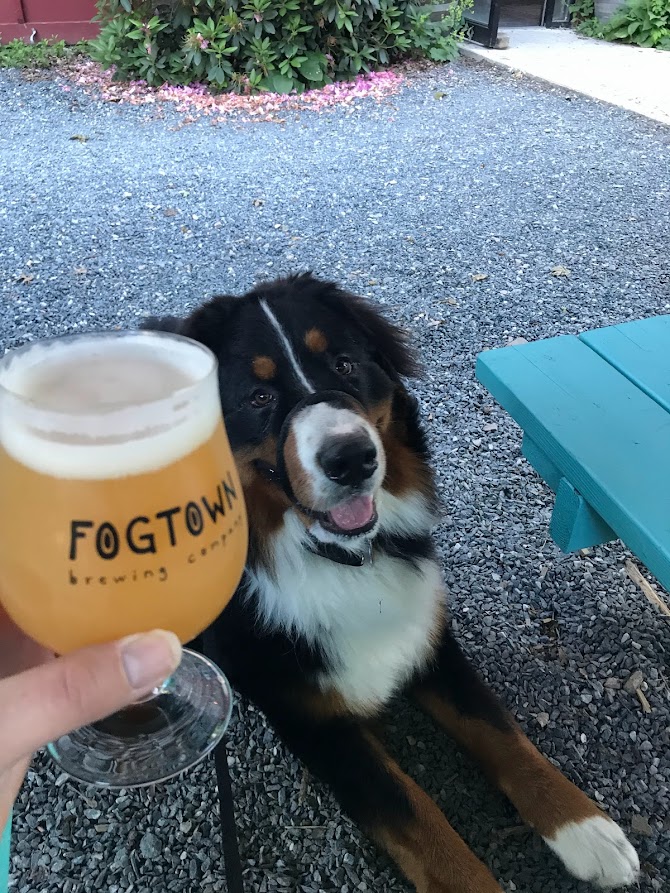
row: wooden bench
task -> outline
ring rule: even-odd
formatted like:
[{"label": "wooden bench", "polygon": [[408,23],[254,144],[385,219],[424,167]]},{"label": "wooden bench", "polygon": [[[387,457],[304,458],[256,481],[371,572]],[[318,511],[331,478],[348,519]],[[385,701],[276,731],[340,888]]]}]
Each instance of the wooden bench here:
[{"label": "wooden bench", "polygon": [[670,590],[670,316],[660,316],[587,332],[579,336],[564,336],[482,352],[477,359],[476,377],[524,430],[522,453],[556,494],[550,530],[555,543],[566,553],[619,538],[651,570],[666,589]]}]

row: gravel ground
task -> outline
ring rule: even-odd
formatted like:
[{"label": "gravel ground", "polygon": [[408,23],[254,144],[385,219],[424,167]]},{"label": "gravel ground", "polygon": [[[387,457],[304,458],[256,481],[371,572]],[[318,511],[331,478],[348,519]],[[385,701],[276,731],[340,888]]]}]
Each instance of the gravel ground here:
[{"label": "gravel ground", "polygon": [[[401,94],[383,103],[291,116],[282,124],[252,124],[240,119],[213,127],[206,120],[183,127],[176,111],[104,104],[48,81],[26,83],[15,73],[0,73],[0,346],[9,347],[46,335],[91,327],[132,326],[144,313],[183,312],[216,291],[243,291],[259,277],[309,268],[381,301],[392,315],[412,327],[429,371],[419,390],[428,415],[445,512],[437,533],[451,594],[453,622],[468,651],[544,752],[623,824],[641,853],[643,891],[667,890],[670,876],[670,694],[667,681],[668,627],[622,572],[624,549],[618,544],[575,556],[561,556],[547,536],[551,502],[547,489],[520,456],[520,432],[474,381],[476,353],[519,336],[533,339],[670,311],[670,130],[606,106],[485,68],[463,64],[412,76]],[[80,790],[38,759],[17,807],[12,893],[171,891],[209,893],[225,890],[211,764],[156,789],[116,794]],[[302,771],[251,706],[238,703],[228,745],[248,891],[408,891],[392,866],[339,813],[329,794],[313,782],[301,787]],[[392,747],[508,889],[536,893],[585,893],[586,887],[570,880],[469,761],[414,712],[400,705],[393,716]],[[643,673],[651,715],[621,685],[638,669]],[[558,265],[572,271],[569,277],[550,274]]]}]

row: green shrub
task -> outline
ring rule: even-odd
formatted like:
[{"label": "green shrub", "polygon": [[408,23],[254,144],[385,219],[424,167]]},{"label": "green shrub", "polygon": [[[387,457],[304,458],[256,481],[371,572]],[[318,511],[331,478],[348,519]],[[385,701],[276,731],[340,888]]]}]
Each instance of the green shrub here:
[{"label": "green shrub", "polygon": [[595,19],[595,4],[594,0],[574,0],[570,5],[570,17],[572,26],[581,31],[584,24],[591,22]]},{"label": "green shrub", "polygon": [[595,17],[594,0],[576,0],[571,6],[572,20],[579,32],[588,36],[613,41],[619,41],[644,47],[670,50],[670,0],[627,0],[608,22],[602,22]]},{"label": "green shrub", "polygon": [[6,67],[27,68],[47,68],[55,61],[66,55],[68,51],[63,41],[53,43],[45,40],[28,45],[19,39],[15,39],[4,45],[0,45],[0,68]]},{"label": "green shrub", "polygon": [[98,0],[98,16],[103,28],[92,46],[92,57],[107,67],[115,66],[117,79],[142,79],[151,84],[204,82],[218,89],[248,92],[260,89],[283,93],[319,87],[377,69],[405,57],[424,56],[436,61],[450,61],[456,57],[464,0],[458,0],[449,19],[439,23],[430,20],[427,10],[402,0],[316,0],[310,3],[291,0],[158,0]]},{"label": "green shrub", "polygon": [[602,36],[606,39],[612,41],[622,41],[635,44],[643,47],[651,47],[670,50],[670,0],[627,0],[624,6],[614,14],[610,20],[602,25]]}]

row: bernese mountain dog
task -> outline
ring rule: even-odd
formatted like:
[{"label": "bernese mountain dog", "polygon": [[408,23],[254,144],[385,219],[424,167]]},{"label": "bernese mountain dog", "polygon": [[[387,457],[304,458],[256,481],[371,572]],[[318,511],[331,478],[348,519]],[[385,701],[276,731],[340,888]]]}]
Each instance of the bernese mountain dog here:
[{"label": "bernese mountain dog", "polygon": [[537,750],[466,659],[449,628],[446,593],[431,537],[436,511],[436,492],[417,402],[406,384],[419,371],[405,334],[369,302],[306,274],[262,284],[242,297],[218,296],[185,318],[150,319],[145,327],[179,332],[207,345],[218,357],[222,410],[243,486],[250,526],[250,545],[245,575],[234,598],[214,625],[219,661],[237,691],[254,702],[297,757],[331,788],[344,810],[388,852],[419,893],[502,893],[501,886],[450,825],[441,810],[386,752],[375,730],[390,699],[402,693],[412,699],[476,759],[572,875],[606,889],[635,882],[639,858],[619,827]]}]

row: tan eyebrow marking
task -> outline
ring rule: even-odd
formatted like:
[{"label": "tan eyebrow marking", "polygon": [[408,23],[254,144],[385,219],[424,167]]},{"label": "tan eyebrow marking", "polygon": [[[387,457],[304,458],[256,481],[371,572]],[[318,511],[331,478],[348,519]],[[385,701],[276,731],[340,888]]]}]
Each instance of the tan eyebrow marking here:
[{"label": "tan eyebrow marking", "polygon": [[252,364],[253,371],[257,378],[266,381],[273,379],[277,373],[277,368],[274,360],[267,356],[259,355],[254,358]]},{"label": "tan eyebrow marking", "polygon": [[327,349],[328,345],[326,337],[322,331],[317,328],[312,328],[307,331],[304,337],[304,343],[309,350],[314,353],[322,353]]}]

